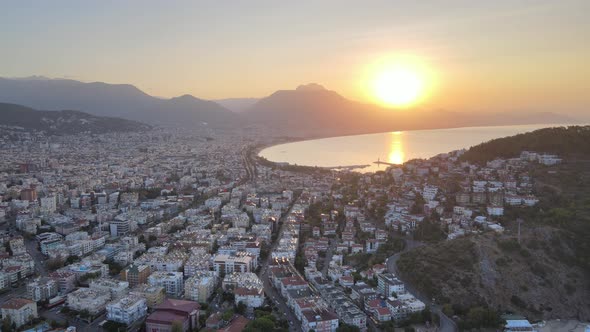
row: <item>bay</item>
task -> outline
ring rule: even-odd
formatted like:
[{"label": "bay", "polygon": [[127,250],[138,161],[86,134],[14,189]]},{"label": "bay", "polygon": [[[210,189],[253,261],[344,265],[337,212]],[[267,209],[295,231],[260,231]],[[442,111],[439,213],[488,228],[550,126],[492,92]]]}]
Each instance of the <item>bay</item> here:
[{"label": "bay", "polygon": [[347,167],[365,165],[365,167],[354,169],[360,172],[373,172],[386,169],[389,165],[373,163],[379,161],[394,164],[401,164],[406,161],[418,158],[429,158],[439,154],[470,147],[494,139],[519,134],[542,128],[560,126],[549,124],[533,125],[498,126],[482,127],[471,127],[444,129],[401,131],[360,135],[335,137],[293,142],[269,147],[262,150],[259,155],[270,161],[295,165],[326,167]]}]

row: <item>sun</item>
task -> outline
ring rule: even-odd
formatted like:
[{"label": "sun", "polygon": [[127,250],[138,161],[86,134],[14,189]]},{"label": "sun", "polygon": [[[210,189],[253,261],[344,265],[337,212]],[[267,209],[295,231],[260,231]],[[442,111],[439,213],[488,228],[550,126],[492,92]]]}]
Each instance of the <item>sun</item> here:
[{"label": "sun", "polygon": [[413,106],[425,99],[431,84],[431,75],[424,61],[415,57],[401,57],[388,57],[382,58],[372,64],[368,69],[366,78],[364,85],[369,96],[369,98],[385,106],[399,108],[405,108]]},{"label": "sun", "polygon": [[388,68],[378,73],[373,80],[373,89],[375,97],[382,103],[390,106],[401,107],[409,106],[415,103],[422,95],[424,91],[424,84],[423,79],[418,72],[408,68],[397,66],[392,68]]},{"label": "sun", "polygon": [[373,87],[375,97],[384,104],[398,107],[409,106],[416,102],[422,95],[424,88],[423,80],[416,71],[415,72],[408,68],[392,68],[377,74],[374,80]]}]

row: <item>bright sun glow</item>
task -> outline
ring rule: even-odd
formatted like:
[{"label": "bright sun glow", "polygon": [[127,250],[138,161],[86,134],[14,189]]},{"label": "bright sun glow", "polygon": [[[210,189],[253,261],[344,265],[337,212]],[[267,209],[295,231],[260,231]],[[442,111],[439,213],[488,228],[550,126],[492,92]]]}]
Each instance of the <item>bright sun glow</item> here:
[{"label": "bright sun glow", "polygon": [[394,106],[407,106],[412,104],[419,99],[423,91],[423,84],[422,80],[416,72],[406,68],[395,68],[383,72],[377,75],[374,82],[374,89],[376,97],[383,103]]},{"label": "bright sun glow", "polygon": [[430,85],[431,78],[422,61],[415,58],[404,57],[388,58],[383,58],[373,64],[369,70],[369,79],[366,86],[371,97],[381,104],[400,108],[413,106],[422,100],[425,96]]}]

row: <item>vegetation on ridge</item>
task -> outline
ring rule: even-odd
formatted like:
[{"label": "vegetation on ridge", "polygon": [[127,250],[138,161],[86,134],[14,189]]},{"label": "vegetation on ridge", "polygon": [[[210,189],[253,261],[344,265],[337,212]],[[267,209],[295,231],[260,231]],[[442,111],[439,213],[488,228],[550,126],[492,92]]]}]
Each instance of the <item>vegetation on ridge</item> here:
[{"label": "vegetation on ridge", "polygon": [[590,126],[570,126],[568,127],[562,127],[544,128],[531,132],[503,138],[496,139],[471,147],[466,153],[461,156],[461,160],[482,164],[497,158],[509,158],[518,157],[522,151],[529,151],[542,152],[573,157],[580,155],[590,155]]}]

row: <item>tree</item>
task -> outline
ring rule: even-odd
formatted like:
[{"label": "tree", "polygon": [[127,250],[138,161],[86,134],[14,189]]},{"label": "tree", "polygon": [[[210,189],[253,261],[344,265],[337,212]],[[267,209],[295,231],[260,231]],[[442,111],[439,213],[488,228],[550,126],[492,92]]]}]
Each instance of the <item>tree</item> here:
[{"label": "tree", "polygon": [[2,321],[2,331],[11,331],[13,322],[11,320],[10,316],[6,316]]},{"label": "tree", "polygon": [[65,264],[66,265],[67,265],[71,264],[80,260],[80,257],[76,255],[71,255],[73,256],[70,256],[66,259]]},{"label": "tree", "polygon": [[64,265],[64,261],[61,257],[57,257],[55,258],[51,258],[46,261],[46,265],[47,269],[52,270],[52,271],[57,269],[63,266]]},{"label": "tree", "polygon": [[437,242],[446,239],[446,235],[442,229],[439,223],[434,222],[427,218],[426,218],[420,223],[419,223],[414,233],[414,239],[427,242]]},{"label": "tree", "polygon": [[236,312],[239,314],[244,314],[248,306],[241,301],[237,304],[236,308]]},{"label": "tree", "polygon": [[419,214],[423,213],[424,209],[425,200],[421,194],[416,194],[415,200],[410,212],[412,214]]},{"label": "tree", "polygon": [[360,331],[359,327],[351,325],[344,323],[343,323],[339,325],[339,326],[336,330],[336,332],[360,332]]},{"label": "tree", "polygon": [[447,303],[448,304],[444,304],[442,308],[442,312],[448,317],[452,317],[454,315],[454,311],[451,305]]},{"label": "tree", "polygon": [[109,320],[103,326],[103,330],[105,330],[109,332],[115,332],[126,331],[127,329],[127,325],[125,324]]},{"label": "tree", "polygon": [[175,321],[172,323],[171,332],[182,332],[184,331],[182,322],[178,321]]},{"label": "tree", "polygon": [[222,296],[222,300],[224,301],[233,302],[235,301],[235,295],[231,292],[223,292]]},{"label": "tree", "polygon": [[258,318],[254,320],[248,324],[250,328],[255,328],[261,331],[270,331],[274,329],[275,328],[275,324],[272,320],[267,317],[269,316],[265,316],[265,317]]},{"label": "tree", "polygon": [[234,315],[234,311],[232,309],[228,309],[223,313],[221,317],[222,319],[223,320],[228,322],[232,319]]}]

